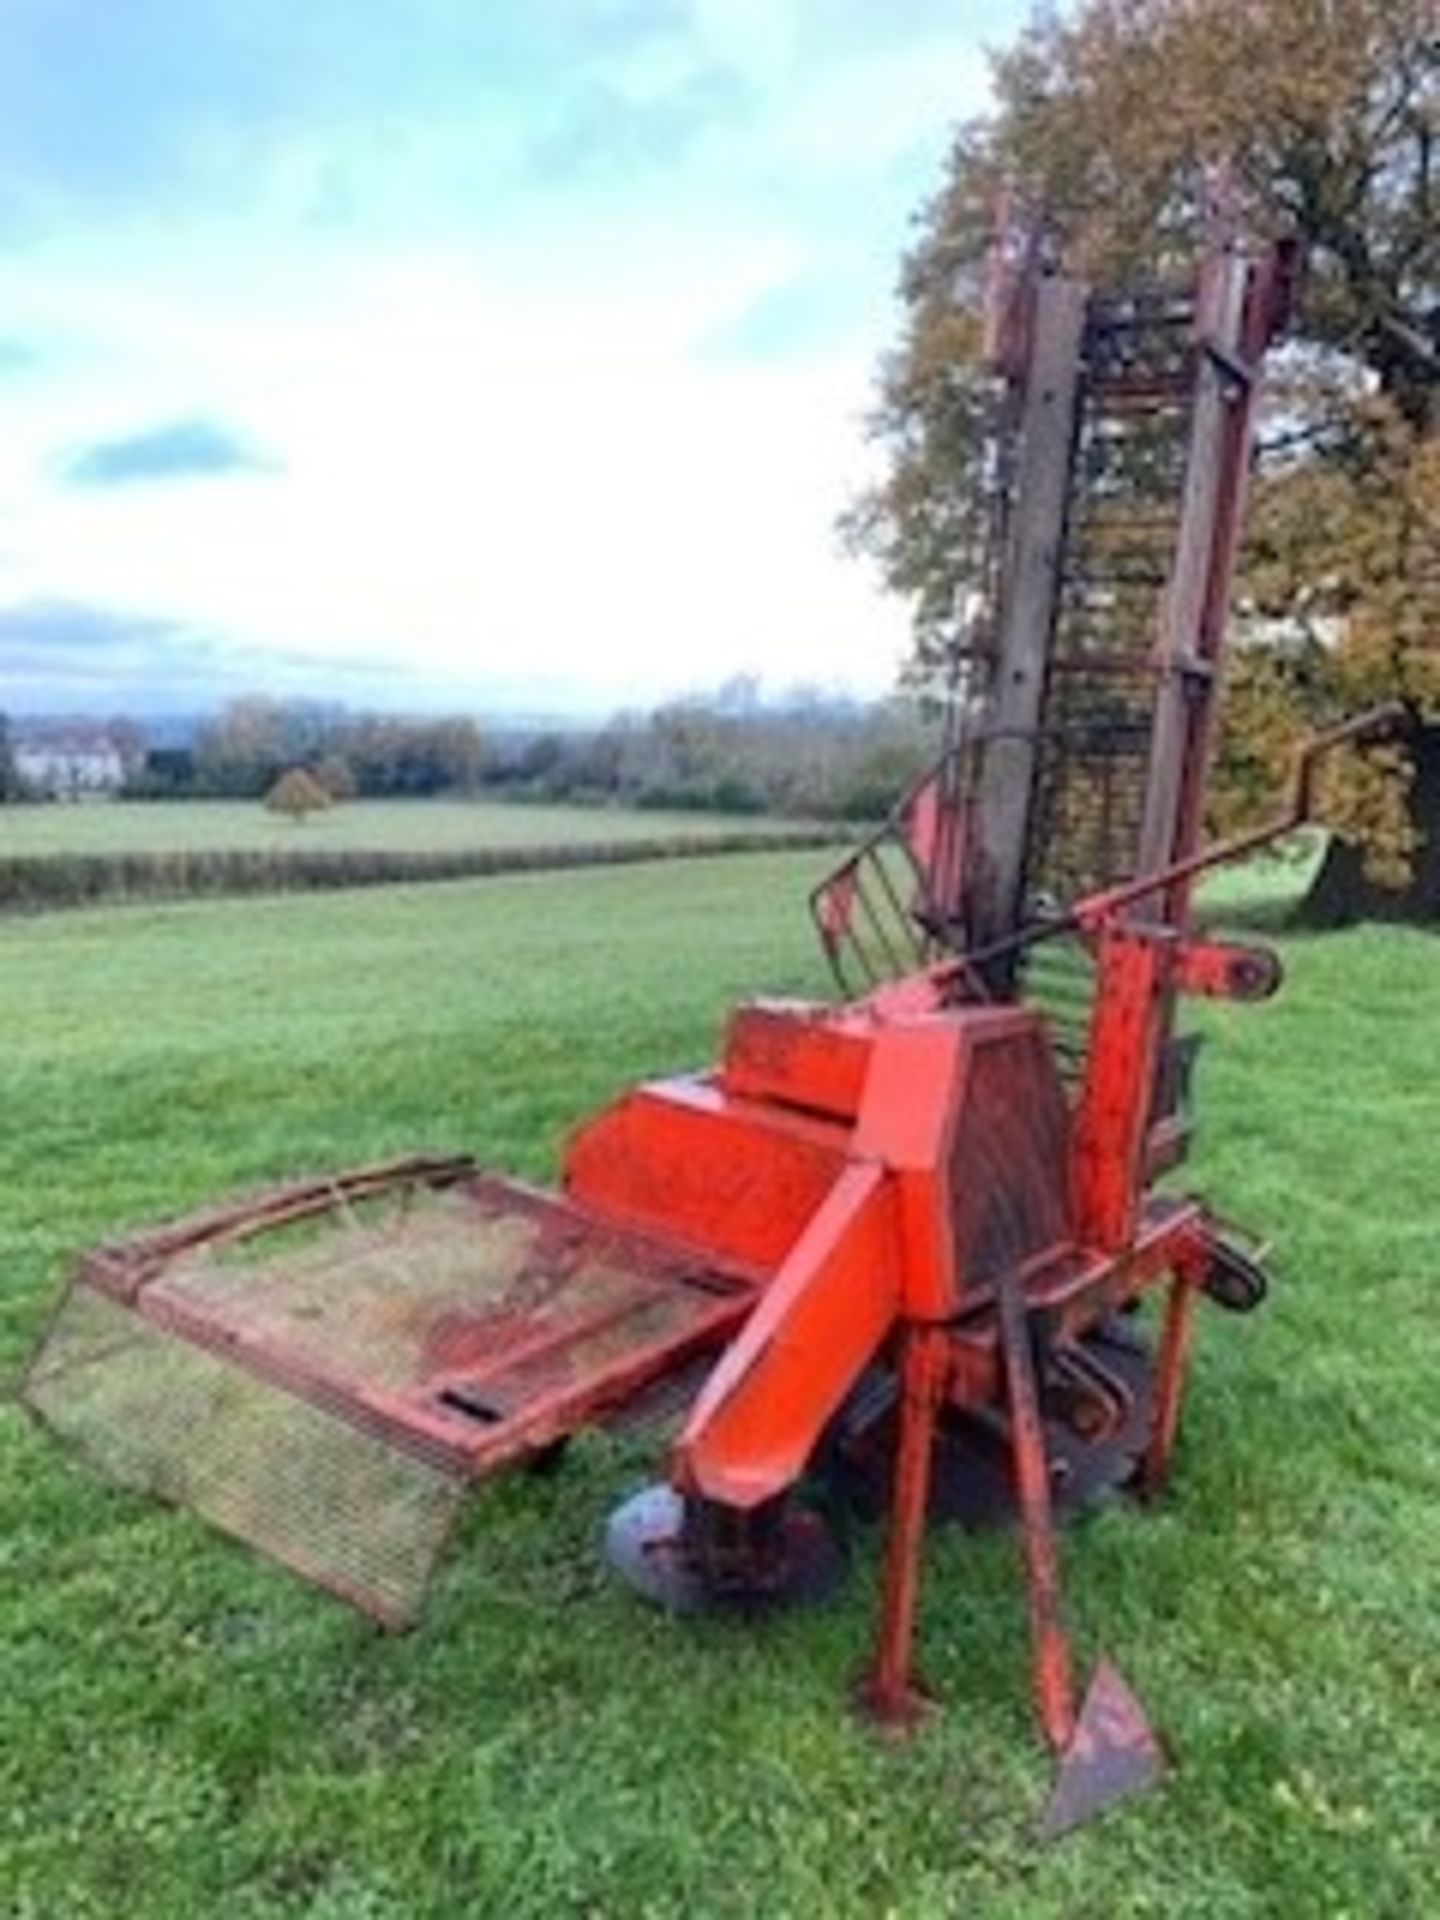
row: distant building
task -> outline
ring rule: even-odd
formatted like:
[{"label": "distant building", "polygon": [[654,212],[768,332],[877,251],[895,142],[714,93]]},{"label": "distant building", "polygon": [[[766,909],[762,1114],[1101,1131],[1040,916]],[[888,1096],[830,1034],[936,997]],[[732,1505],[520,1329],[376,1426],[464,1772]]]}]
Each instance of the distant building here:
[{"label": "distant building", "polygon": [[119,740],[106,728],[87,723],[30,725],[18,721],[13,728],[13,755],[16,769],[26,788],[40,796],[64,800],[79,800],[112,796],[123,785],[126,775],[126,757]]}]

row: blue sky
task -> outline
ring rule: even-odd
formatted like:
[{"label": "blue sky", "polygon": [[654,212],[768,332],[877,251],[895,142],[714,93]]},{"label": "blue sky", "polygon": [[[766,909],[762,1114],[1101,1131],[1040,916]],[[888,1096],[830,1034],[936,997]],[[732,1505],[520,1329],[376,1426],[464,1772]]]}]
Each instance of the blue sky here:
[{"label": "blue sky", "polygon": [[6,0],[0,110],[0,703],[16,708],[187,705],[246,688],[399,704],[580,712],[647,700],[742,673],[871,689],[886,685],[904,648],[905,613],[836,548],[832,522],[870,462],[860,428],[873,361],[894,330],[892,288],[908,215],[935,184],[951,127],[985,103],[984,45],[1013,35],[1025,8],[1008,0],[85,0]]}]

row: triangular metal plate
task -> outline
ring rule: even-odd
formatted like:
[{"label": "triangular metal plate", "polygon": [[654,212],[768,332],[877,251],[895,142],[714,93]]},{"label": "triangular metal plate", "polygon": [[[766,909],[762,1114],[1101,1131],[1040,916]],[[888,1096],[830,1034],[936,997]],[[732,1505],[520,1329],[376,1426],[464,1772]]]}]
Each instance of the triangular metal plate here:
[{"label": "triangular metal plate", "polygon": [[1040,1825],[1040,1839],[1050,1841],[1083,1824],[1117,1802],[1151,1788],[1163,1775],[1166,1763],[1163,1752],[1139,1702],[1112,1663],[1103,1659],[1097,1666],[1074,1733],[1061,1762],[1058,1776]]}]

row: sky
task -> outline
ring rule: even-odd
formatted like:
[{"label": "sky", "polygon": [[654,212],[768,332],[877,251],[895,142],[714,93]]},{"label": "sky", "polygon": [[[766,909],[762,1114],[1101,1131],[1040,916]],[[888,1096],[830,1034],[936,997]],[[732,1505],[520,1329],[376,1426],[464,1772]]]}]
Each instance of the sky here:
[{"label": "sky", "polygon": [[910,216],[936,186],[952,129],[986,103],[985,46],[1011,38],[1026,8],[1009,0],[5,0],[0,85],[0,706],[15,711],[187,710],[241,692],[329,697],[349,704],[578,715],[643,704],[743,675],[870,694],[890,685],[906,647],[907,613],[836,540],[835,518],[876,462],[862,430],[876,359],[896,333],[895,279]]}]

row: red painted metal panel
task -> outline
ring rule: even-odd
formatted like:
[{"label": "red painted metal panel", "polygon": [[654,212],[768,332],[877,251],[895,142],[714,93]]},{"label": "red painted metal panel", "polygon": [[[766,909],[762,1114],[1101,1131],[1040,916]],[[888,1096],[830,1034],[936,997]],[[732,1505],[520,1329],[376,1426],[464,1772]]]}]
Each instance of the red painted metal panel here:
[{"label": "red painted metal panel", "polygon": [[843,1127],[769,1104],[729,1099],[713,1081],[696,1078],[654,1083],[635,1090],[580,1128],[570,1141],[564,1167],[564,1190],[574,1201],[618,1224],[662,1234],[673,1246],[691,1249],[763,1280],[777,1269],[824,1198],[844,1164],[847,1134]]},{"label": "red painted metal panel", "polygon": [[831,1416],[866,1364],[874,1359],[899,1309],[900,1247],[898,1241],[893,1180],[879,1164],[858,1159],[846,1168],[741,1332],[702,1389],[675,1451],[674,1478],[684,1491],[740,1508],[752,1508],[786,1490],[801,1474]]},{"label": "red painted metal panel", "polygon": [[851,1123],[859,1109],[873,1043],[872,1025],[860,1016],[849,1016],[811,1004],[757,1000],[740,1007],[731,1019],[719,1081],[725,1092],[738,1098],[776,1101]]}]

